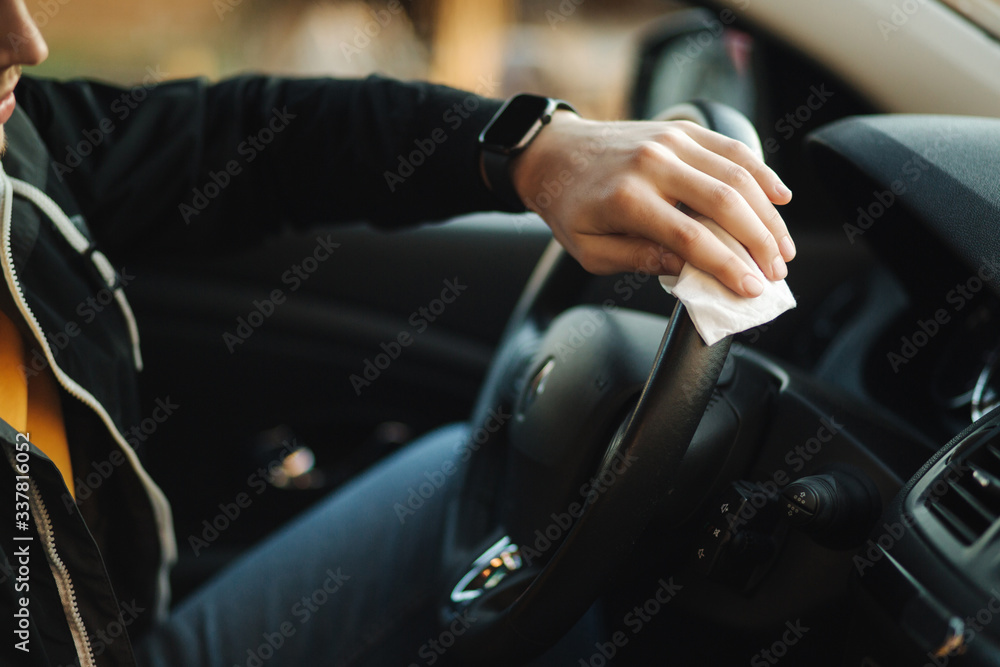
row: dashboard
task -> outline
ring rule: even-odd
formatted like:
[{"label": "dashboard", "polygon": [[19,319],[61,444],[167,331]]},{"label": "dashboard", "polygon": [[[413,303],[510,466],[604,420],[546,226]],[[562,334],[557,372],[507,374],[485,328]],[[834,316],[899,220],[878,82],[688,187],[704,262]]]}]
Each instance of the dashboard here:
[{"label": "dashboard", "polygon": [[1000,414],[996,413],[998,348],[1000,341],[1000,192],[995,159],[1000,153],[1000,120],[964,117],[887,115],[849,118],[830,125],[810,137],[810,156],[843,214],[845,233],[864,236],[888,271],[871,283],[886,306],[868,317],[880,323],[862,344],[863,372],[854,390],[876,399],[936,443],[948,442],[915,473],[887,507],[854,558],[856,601],[863,612],[853,626],[847,665],[943,664],[960,656],[961,664],[994,664],[999,655],[1000,625],[990,624],[1000,610]]}]

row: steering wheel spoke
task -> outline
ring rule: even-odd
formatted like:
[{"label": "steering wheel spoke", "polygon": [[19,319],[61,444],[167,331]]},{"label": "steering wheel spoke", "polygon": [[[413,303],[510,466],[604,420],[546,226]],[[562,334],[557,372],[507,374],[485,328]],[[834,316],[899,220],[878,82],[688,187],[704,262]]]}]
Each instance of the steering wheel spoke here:
[{"label": "steering wheel spoke", "polygon": [[[464,613],[478,619],[455,645],[469,663],[516,665],[545,650],[567,632],[593,603],[661,506],[681,501],[673,492],[679,467],[702,420],[730,349],[730,337],[708,347],[701,338],[682,304],[677,304],[656,347],[664,319],[628,311],[586,307],[564,310],[582,295],[586,274],[554,241],[543,255],[513,313],[473,415],[473,427],[483,423],[492,408],[510,411],[511,420],[477,446],[467,469],[462,494],[450,533],[454,545],[445,551],[460,562],[447,586],[443,621]],[[674,117],[695,120],[759,148],[759,141],[749,121],[728,106],[699,102],[677,108]]]}]

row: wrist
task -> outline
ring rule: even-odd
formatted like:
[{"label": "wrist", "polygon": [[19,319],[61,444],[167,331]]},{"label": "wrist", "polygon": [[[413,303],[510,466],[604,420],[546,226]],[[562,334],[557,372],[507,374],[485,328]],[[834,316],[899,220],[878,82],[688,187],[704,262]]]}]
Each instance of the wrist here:
[{"label": "wrist", "polygon": [[533,145],[539,137],[545,135],[554,118],[563,110],[573,110],[565,101],[529,94],[518,94],[508,99],[481,132],[479,138],[479,164],[483,180],[489,190],[511,210],[524,210],[524,201],[512,182],[513,162]]},{"label": "wrist", "polygon": [[546,179],[567,181],[562,176],[564,171],[568,171],[568,163],[569,148],[575,144],[573,138],[581,133],[584,128],[593,122],[581,117],[572,110],[557,110],[546,127],[525,150],[511,160],[510,167],[510,178],[516,192],[527,208],[537,212],[537,199],[539,192],[543,191]]}]

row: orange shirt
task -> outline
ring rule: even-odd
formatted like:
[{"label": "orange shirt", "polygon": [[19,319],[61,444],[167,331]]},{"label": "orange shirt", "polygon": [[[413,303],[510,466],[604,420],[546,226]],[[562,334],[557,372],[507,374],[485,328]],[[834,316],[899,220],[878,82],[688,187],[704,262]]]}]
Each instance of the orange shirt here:
[{"label": "orange shirt", "polygon": [[14,322],[0,308],[0,417],[20,432],[25,433],[30,441],[48,456],[58,468],[71,494],[75,494],[69,449],[61,407],[58,383],[49,367],[28,379],[25,372],[27,361],[23,337]]}]

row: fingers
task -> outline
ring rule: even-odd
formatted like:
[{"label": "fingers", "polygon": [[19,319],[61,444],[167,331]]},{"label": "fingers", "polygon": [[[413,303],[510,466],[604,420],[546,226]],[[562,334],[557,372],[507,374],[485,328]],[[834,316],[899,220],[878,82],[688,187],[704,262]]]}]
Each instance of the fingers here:
[{"label": "fingers", "polygon": [[[651,189],[637,189],[621,188],[611,202],[612,209],[622,218],[630,220],[633,233],[674,254],[681,259],[713,275],[733,291],[743,296],[754,297],[762,294],[764,285],[747,264],[702,224],[676,208]],[[629,262],[619,242],[616,247],[619,269],[634,266],[634,262]],[[609,249],[601,245],[600,252],[605,255],[609,255]],[[585,255],[588,249],[581,239],[580,248]],[[594,271],[578,256],[586,269]],[[612,238],[622,239],[621,234]]]},{"label": "fingers", "polygon": [[[688,205],[718,221],[744,245],[769,279],[778,280],[788,275],[784,263],[794,258],[796,250],[786,225],[772,202],[788,202],[791,194],[774,173],[743,144],[693,124],[682,123],[690,141],[674,141],[672,147],[676,155],[694,170],[681,168],[673,172],[679,181],[670,188],[687,195],[680,198]],[[786,195],[779,200],[776,193],[782,189]],[[748,216],[747,205],[756,218]]]},{"label": "fingers", "polygon": [[643,238],[623,235],[584,235],[578,238],[574,255],[585,269],[592,273],[603,275],[629,271],[644,272],[654,275],[678,275],[683,267],[684,261],[675,253],[658,244]]},{"label": "fingers", "polygon": [[763,292],[764,286],[760,279],[750,270],[747,264],[701,223],[661,199],[662,205],[659,219],[667,224],[657,224],[650,232],[656,234],[655,239],[695,266],[715,276],[724,284],[738,294],[750,297],[757,297]]},{"label": "fingers", "polygon": [[776,174],[748,147],[743,143],[707,129],[694,123],[679,121],[685,133],[706,149],[724,157],[746,169],[758,183],[771,202],[778,204],[785,204],[791,201],[792,193]]},{"label": "fingers", "polygon": [[[678,273],[686,261],[711,274],[736,293],[750,298],[762,294],[765,280],[779,280],[787,275],[786,263],[796,254],[787,227],[774,205],[789,202],[791,194],[778,177],[745,145],[683,120],[675,123],[628,123],[616,125],[601,159],[589,163],[593,168],[573,174],[575,181],[553,205],[539,213],[552,229],[554,235],[588,271],[603,274],[625,271],[646,271],[650,273]],[[572,125],[552,125],[525,155],[534,155],[534,168],[521,172],[533,174],[530,183],[540,182],[576,165],[568,157],[583,142],[607,125],[590,122]],[[752,262],[728,237],[724,243],[710,229],[674,206],[680,202],[714,219],[749,251]]]},{"label": "fingers", "polygon": [[769,280],[781,280],[787,276],[787,268],[776,238],[782,239],[788,236],[787,228],[780,216],[745,169],[721,157],[698,148],[694,151],[695,155],[683,162],[678,161],[660,180],[666,193],[674,192],[683,193],[676,196],[693,209],[715,220],[746,248]]},{"label": "fingers", "polygon": [[[771,245],[785,262],[793,259],[796,251],[786,225],[779,212],[761,188],[759,182],[746,167],[698,146],[692,146],[680,156],[690,167],[735,189],[741,197],[749,206],[766,231],[742,215],[733,220],[734,227],[726,226],[727,219],[715,218],[749,249],[759,265],[763,267],[759,255],[767,254],[768,266],[776,260],[771,251]],[[694,190],[693,194],[709,199],[703,203],[708,205],[721,198],[721,203],[726,204],[732,195],[728,190],[719,187],[718,183],[710,183],[701,178],[703,188]],[[720,211],[719,215],[738,213],[730,205],[729,210]],[[685,203],[713,217],[706,209],[699,208],[692,202]]]}]

